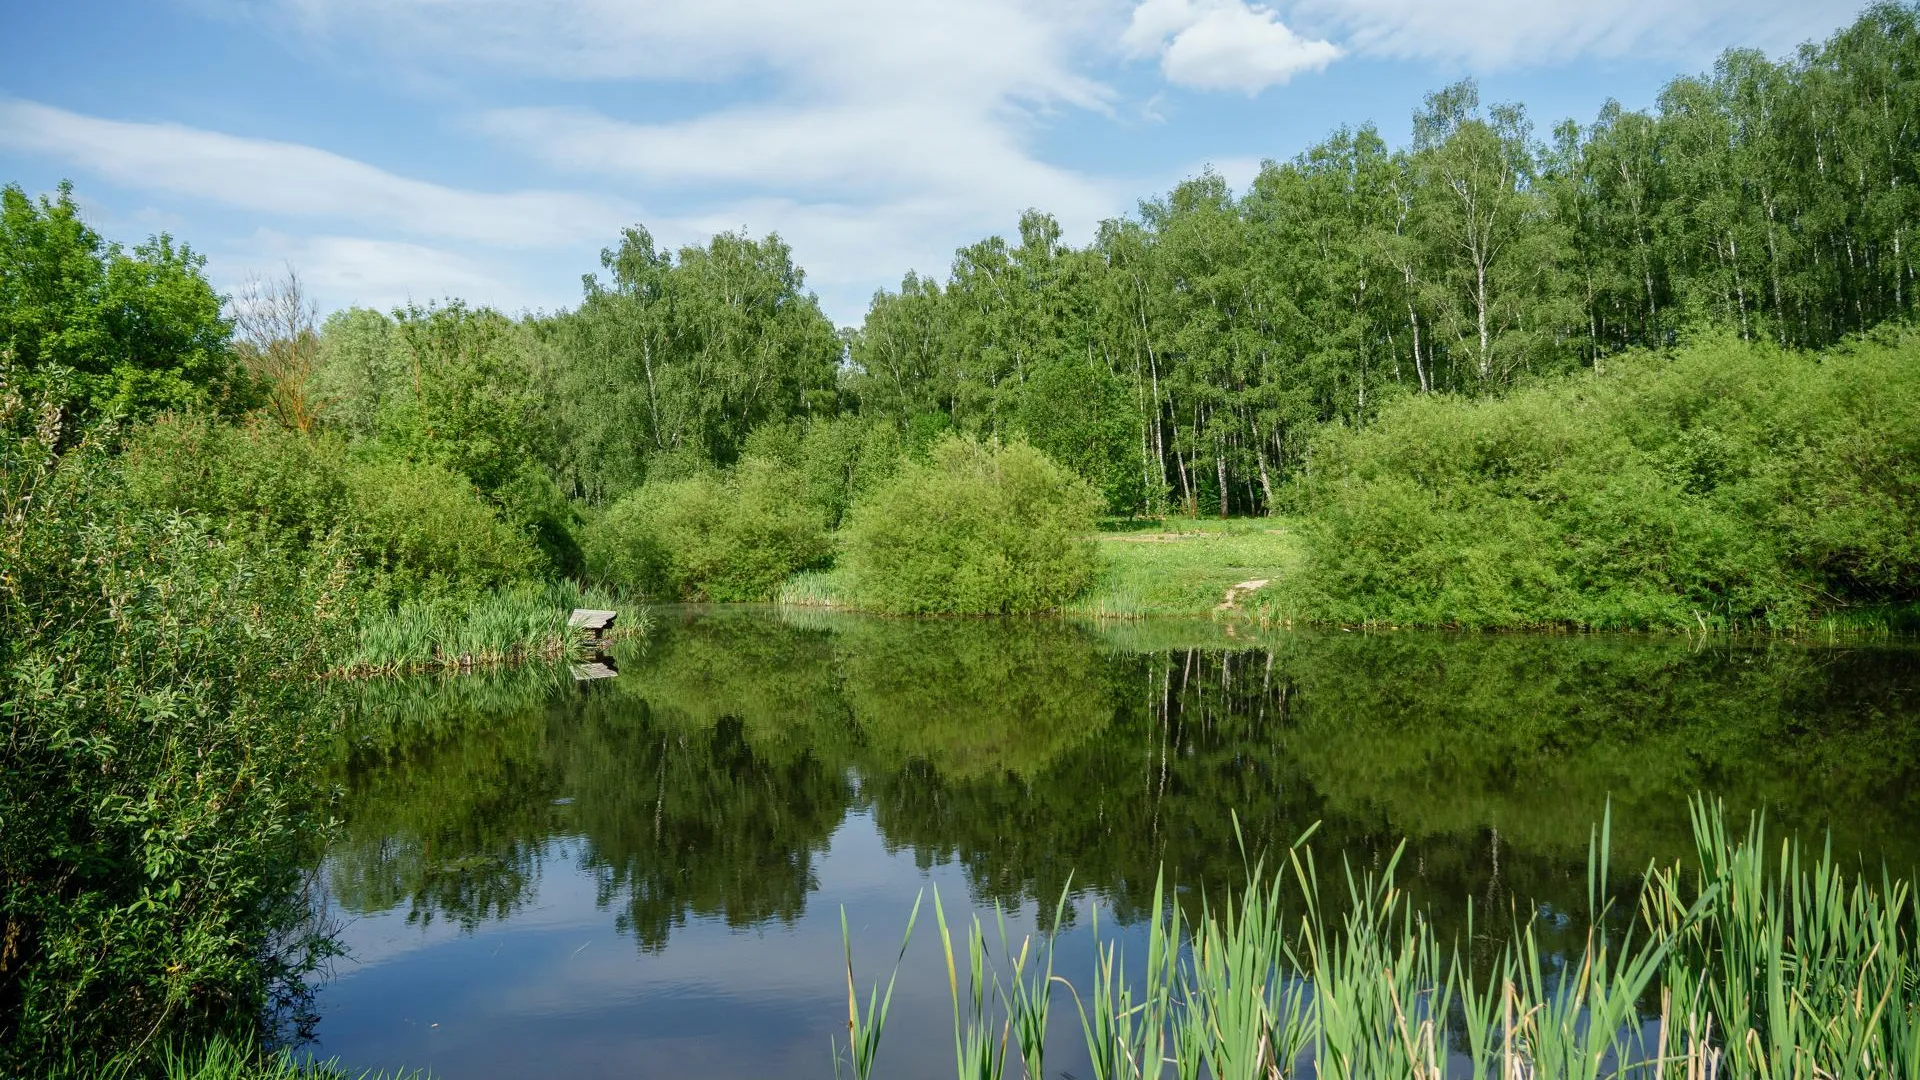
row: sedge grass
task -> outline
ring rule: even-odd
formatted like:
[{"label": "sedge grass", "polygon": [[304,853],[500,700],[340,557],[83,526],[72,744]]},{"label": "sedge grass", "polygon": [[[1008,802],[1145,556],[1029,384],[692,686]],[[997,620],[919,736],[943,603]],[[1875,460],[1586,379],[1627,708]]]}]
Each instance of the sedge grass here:
[{"label": "sedge grass", "polygon": [[471,600],[429,599],[405,602],[396,609],[375,614],[361,623],[353,652],[333,673],[350,677],[401,675],[452,669],[480,669],[567,656],[582,645],[582,633],[567,626],[571,610],[584,607],[618,611],[615,635],[626,636],[644,632],[647,613],[604,590],[563,582],[521,582]]},{"label": "sedge grass", "polygon": [[953,1013],[957,1074],[964,1080],[1041,1076],[1045,1006],[1033,987],[1060,984],[1075,1004],[1094,1079],[1273,1080],[1302,1074],[1363,1080],[1851,1080],[1920,1078],[1920,922],[1909,880],[1842,869],[1829,848],[1810,858],[1791,840],[1771,855],[1762,818],[1741,834],[1729,830],[1720,805],[1696,799],[1691,806],[1696,862],[1645,868],[1636,909],[1615,911],[1607,903],[1609,821],[1594,830],[1589,853],[1589,930],[1578,950],[1552,955],[1539,942],[1540,915],[1517,920],[1489,968],[1477,971],[1466,947],[1443,942],[1395,883],[1398,855],[1377,872],[1344,871],[1339,908],[1329,905],[1314,852],[1303,840],[1290,849],[1282,873],[1252,865],[1243,891],[1188,923],[1157,885],[1143,978],[1129,978],[1126,955],[1093,918],[1095,969],[1084,987],[1051,973],[1051,938],[1035,954],[1002,941],[1001,961],[1014,977],[1004,983],[975,916],[958,949],[937,891],[935,897]]},{"label": "sedge grass", "polygon": [[[334,1059],[322,1061],[304,1060],[289,1050],[268,1051],[253,1041],[217,1034],[190,1048],[170,1047],[151,1060],[132,1053],[83,1073],[92,1080],[430,1080],[429,1073],[413,1070],[389,1071],[350,1071]],[[74,1071],[75,1080],[83,1074]]]}]

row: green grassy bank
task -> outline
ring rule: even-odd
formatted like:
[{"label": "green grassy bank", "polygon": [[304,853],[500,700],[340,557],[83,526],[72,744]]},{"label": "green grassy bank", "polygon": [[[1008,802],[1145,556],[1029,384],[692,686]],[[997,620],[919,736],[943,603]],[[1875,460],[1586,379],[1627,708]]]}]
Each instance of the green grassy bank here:
[{"label": "green grassy bank", "polygon": [[[1087,535],[1096,562],[1091,585],[1059,609],[1062,614],[1107,619],[1183,618],[1272,618],[1274,613],[1260,602],[1301,569],[1305,554],[1294,522],[1283,518],[1223,519],[1169,517],[1106,522],[1101,531]],[[800,573],[784,583],[776,599],[785,606],[862,609],[856,590],[843,570]]]}]

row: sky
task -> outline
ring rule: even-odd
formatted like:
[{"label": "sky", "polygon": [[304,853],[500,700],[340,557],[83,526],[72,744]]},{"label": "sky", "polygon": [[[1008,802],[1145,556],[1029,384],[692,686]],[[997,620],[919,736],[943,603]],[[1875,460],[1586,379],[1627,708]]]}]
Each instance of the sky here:
[{"label": "sky", "polygon": [[1567,117],[1589,123],[1608,99],[1647,109],[1674,75],[1704,72],[1730,46],[1782,55],[1853,20],[1860,4],[1820,0],[734,0],[7,0],[0,21],[0,180],[42,194],[68,178],[89,221],[108,238],[133,243],[163,231],[192,245],[223,292],[294,268],[323,310],[461,298],[514,313],[570,308],[622,228],[641,223],[664,245],[701,243],[720,230],[782,236],[834,322],[857,326],[875,289],[896,287],[907,270],[944,277],[957,247],[1015,231],[1023,209],[1053,212],[1074,244],[1087,242],[1096,226],[1210,167],[1240,189],[1266,159],[1290,159],[1339,127],[1373,123],[1398,146],[1424,94],[1470,76],[1486,101],[1524,102],[1543,136]]}]

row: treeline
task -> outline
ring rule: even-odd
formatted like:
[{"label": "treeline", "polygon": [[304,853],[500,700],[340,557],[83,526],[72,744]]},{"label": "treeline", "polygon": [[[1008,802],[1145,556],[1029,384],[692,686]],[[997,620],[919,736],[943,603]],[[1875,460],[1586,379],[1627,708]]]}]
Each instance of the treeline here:
[{"label": "treeline", "polygon": [[1690,328],[1717,325],[1752,340],[1815,348],[1915,310],[1914,224],[1920,219],[1920,33],[1912,5],[1880,4],[1828,41],[1776,62],[1752,51],[1727,52],[1710,75],[1675,79],[1648,113],[1608,106],[1590,126],[1565,123],[1542,135],[1519,104],[1483,105],[1471,81],[1432,94],[1414,116],[1411,144],[1394,150],[1373,126],[1341,131],[1288,162],[1270,162],[1239,196],[1207,174],[1141,205],[1139,218],[1107,222],[1087,247],[1064,246],[1056,221],[1038,212],[1023,217],[1018,243],[991,238],[960,251],[945,283],[909,275],[898,291],[879,294],[850,347],[854,373],[847,387],[865,413],[1025,436],[1102,487],[1116,512],[1176,505],[1219,513],[1267,510],[1282,479],[1301,471],[1318,424],[1363,425],[1387,399],[1418,393],[1495,394],[1532,376],[1604,367],[1608,356],[1635,346],[1666,346]]}]

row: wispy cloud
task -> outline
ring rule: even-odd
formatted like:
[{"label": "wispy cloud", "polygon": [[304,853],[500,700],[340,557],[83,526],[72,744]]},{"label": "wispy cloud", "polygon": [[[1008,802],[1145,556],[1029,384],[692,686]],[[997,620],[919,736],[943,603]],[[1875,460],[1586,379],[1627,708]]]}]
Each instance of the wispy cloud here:
[{"label": "wispy cloud", "polygon": [[262,228],[226,250],[215,252],[210,260],[210,272],[223,287],[234,290],[250,276],[273,277],[285,264],[296,268],[311,293],[326,298],[330,307],[365,306],[383,309],[456,297],[513,311],[526,306],[557,306],[558,297],[546,305],[529,295],[527,283],[512,280],[485,258],[411,242],[357,236],[293,234]]},{"label": "wispy cloud", "polygon": [[1651,3],[1646,0],[1429,0],[1299,0],[1291,10],[1296,22],[1341,41],[1355,53],[1388,58],[1435,60],[1463,64],[1477,70],[1537,67],[1581,57],[1656,57],[1692,65],[1734,44],[1782,52],[1809,38],[1824,36],[1859,10],[1856,0],[1699,0],[1682,3]]},{"label": "wispy cloud", "polygon": [[477,192],[406,178],[331,152],[294,143],[245,138],[168,123],[140,123],[92,117],[29,101],[0,100],[0,148],[48,158],[133,189],[168,192],[244,210],[294,217],[348,221],[407,234],[513,247],[562,246],[611,235],[637,213],[631,206],[605,196],[553,191]]}]

